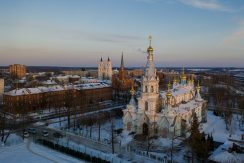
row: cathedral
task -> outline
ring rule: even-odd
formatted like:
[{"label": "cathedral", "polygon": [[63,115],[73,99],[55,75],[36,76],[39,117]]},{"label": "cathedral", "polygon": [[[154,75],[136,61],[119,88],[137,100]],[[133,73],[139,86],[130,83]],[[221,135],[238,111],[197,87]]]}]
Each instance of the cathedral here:
[{"label": "cathedral", "polygon": [[190,78],[188,81],[183,68],[183,70],[180,76],[180,82],[174,79],[172,86],[169,82],[167,91],[159,91],[159,79],[156,73],[156,69],[153,62],[153,49],[151,45],[151,37],[150,42],[147,51],[148,54],[147,59],[147,63],[145,69],[144,74],[141,80],[141,94],[139,98],[137,98],[138,103],[134,100],[135,91],[132,86],[131,93],[131,98],[129,103],[123,111],[123,126],[124,130],[138,134],[142,134],[148,136],[160,136],[165,138],[169,138],[173,136],[187,136],[192,120],[192,115],[195,113],[197,116],[199,122],[206,122],[206,101],[201,98],[200,93],[200,85],[194,86],[194,79]]},{"label": "cathedral", "polygon": [[102,56],[98,64],[98,79],[103,80],[111,80],[112,78],[112,63],[109,57],[108,58],[107,60],[103,61]]},{"label": "cathedral", "polygon": [[115,100],[118,100],[128,102],[130,99],[130,90],[133,84],[133,80],[128,74],[126,70],[125,71],[124,60],[123,54],[122,52],[121,60],[121,64],[119,69],[119,73],[112,76],[112,80],[113,96]]}]

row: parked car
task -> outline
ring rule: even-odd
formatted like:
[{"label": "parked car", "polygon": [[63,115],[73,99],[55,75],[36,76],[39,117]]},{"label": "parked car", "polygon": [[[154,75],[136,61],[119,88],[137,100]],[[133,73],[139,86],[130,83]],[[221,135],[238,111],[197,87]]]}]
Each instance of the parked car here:
[{"label": "parked car", "polygon": [[43,132],[42,130],[42,136],[46,137],[50,134],[48,132],[44,130]]},{"label": "parked car", "polygon": [[36,132],[37,132],[35,128],[30,128],[29,127],[28,132],[32,134],[36,134]]},{"label": "parked car", "polygon": [[23,134],[24,138],[28,138],[29,137],[29,133],[26,131],[24,131]]}]

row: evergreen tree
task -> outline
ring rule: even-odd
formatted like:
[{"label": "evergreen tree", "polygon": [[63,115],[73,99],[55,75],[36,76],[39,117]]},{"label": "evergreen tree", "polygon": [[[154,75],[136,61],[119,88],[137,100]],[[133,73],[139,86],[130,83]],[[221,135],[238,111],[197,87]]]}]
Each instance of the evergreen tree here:
[{"label": "evergreen tree", "polygon": [[202,145],[201,141],[202,139],[202,135],[199,130],[199,125],[197,117],[195,111],[193,114],[193,120],[191,126],[191,135],[189,141],[189,145],[191,149],[192,155],[192,163],[194,160],[194,156],[198,156],[201,150],[202,150],[202,146],[200,145]]}]

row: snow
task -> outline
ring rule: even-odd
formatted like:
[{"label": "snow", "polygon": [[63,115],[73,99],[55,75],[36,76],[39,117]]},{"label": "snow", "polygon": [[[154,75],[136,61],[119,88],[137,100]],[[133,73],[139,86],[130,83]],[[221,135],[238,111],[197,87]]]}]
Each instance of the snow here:
[{"label": "snow", "polygon": [[[212,134],[214,141],[220,142],[224,142],[223,143],[227,141],[230,134],[230,131],[227,131],[226,128],[225,123],[223,118],[218,116],[213,115],[212,111],[208,111],[207,119],[207,123],[205,123],[201,125],[202,129],[205,133],[206,134]],[[232,133],[231,135],[235,137],[240,137],[242,132],[238,129],[238,126],[240,125],[237,124],[236,115],[233,116],[232,125]]]},{"label": "snow", "polygon": [[[160,147],[171,148],[172,144],[172,139],[168,138],[158,138],[154,143],[160,146]],[[176,146],[180,144],[182,142],[180,140],[176,139],[173,141],[174,146]]]},{"label": "snow", "polygon": [[193,71],[209,71],[213,69],[201,68],[191,68],[186,70]]},{"label": "snow", "polygon": [[100,83],[89,83],[85,84],[69,85],[63,85],[65,86],[58,85],[47,87],[42,86],[34,88],[27,88],[17,89],[7,92],[4,93],[5,95],[16,96],[31,94],[37,94],[47,92],[51,92],[67,90],[72,89],[80,90],[85,89],[94,89],[99,88],[110,87],[110,85],[106,83],[102,82],[98,82]]},{"label": "snow", "polygon": [[[100,137],[102,142],[108,143],[111,139],[111,123],[109,120],[103,124],[101,124],[100,129]],[[75,131],[72,129],[71,129],[67,132],[73,132],[77,134],[79,134],[85,137],[90,137],[90,127],[88,126],[81,126],[82,130],[79,130],[79,129]],[[94,124],[92,127],[92,131],[91,138],[95,140],[98,140],[99,130],[99,128],[97,124]],[[115,118],[113,119],[114,125],[114,129],[122,129],[123,127],[123,122],[121,118],[117,119]]]},{"label": "snow", "polygon": [[23,139],[20,137],[14,134],[10,134],[8,138],[7,139],[6,144],[5,142],[5,146],[17,145],[21,143],[23,143]]},{"label": "snow", "polygon": [[210,159],[214,161],[215,161],[223,163],[236,163],[234,162],[239,163],[244,162],[244,154],[240,154],[233,152],[234,153],[230,153],[227,151],[229,147],[232,147],[232,142],[228,141],[225,142],[225,143],[217,148],[209,158]]},{"label": "snow", "polygon": [[[189,94],[194,90],[193,87],[194,86],[188,85],[184,85],[184,86],[180,84],[175,87],[176,88],[171,89],[171,92],[172,96],[177,97],[177,96],[181,96],[185,94]],[[161,94],[160,95],[165,98],[166,98],[166,95],[167,91],[163,91],[159,93]]]},{"label": "snow", "polygon": [[125,146],[131,142],[133,138],[132,138],[131,134],[130,136],[128,131],[123,131],[121,135],[120,134],[121,146]]},{"label": "snow", "polygon": [[[6,163],[8,162],[13,163],[17,162],[20,163],[24,163],[28,162],[35,163],[43,163],[43,162],[47,163],[51,163],[55,162],[56,163],[60,162],[65,163],[72,163],[70,162],[77,163],[82,163],[83,161],[66,155],[50,149],[30,142],[31,141],[26,140],[23,142],[24,141],[19,141],[19,143],[14,145],[14,143],[9,143],[12,145],[8,146],[4,146],[0,147],[0,158],[1,162]],[[16,138],[16,142],[17,141],[21,138],[16,135],[12,135],[11,137],[13,138],[7,140],[10,142],[15,141]]]}]

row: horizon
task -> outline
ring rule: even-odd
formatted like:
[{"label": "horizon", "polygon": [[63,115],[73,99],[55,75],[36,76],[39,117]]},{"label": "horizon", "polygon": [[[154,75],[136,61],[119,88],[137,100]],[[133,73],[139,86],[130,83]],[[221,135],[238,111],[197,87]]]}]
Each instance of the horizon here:
[{"label": "horizon", "polygon": [[244,58],[244,2],[238,0],[234,2],[230,0],[157,0],[129,0],[119,1],[106,0],[101,4],[99,0],[87,1],[68,1],[64,0],[42,1],[32,1],[28,0],[16,1],[5,1],[1,3],[0,9],[0,66],[7,66],[15,63],[20,64],[38,66],[73,67],[96,67],[100,57],[106,58],[110,57],[114,66],[119,68],[121,53],[124,52],[125,67],[144,67],[146,63],[146,50],[148,46],[148,36],[152,34],[152,46],[154,49],[154,62],[156,67],[230,67],[243,68]]}]

